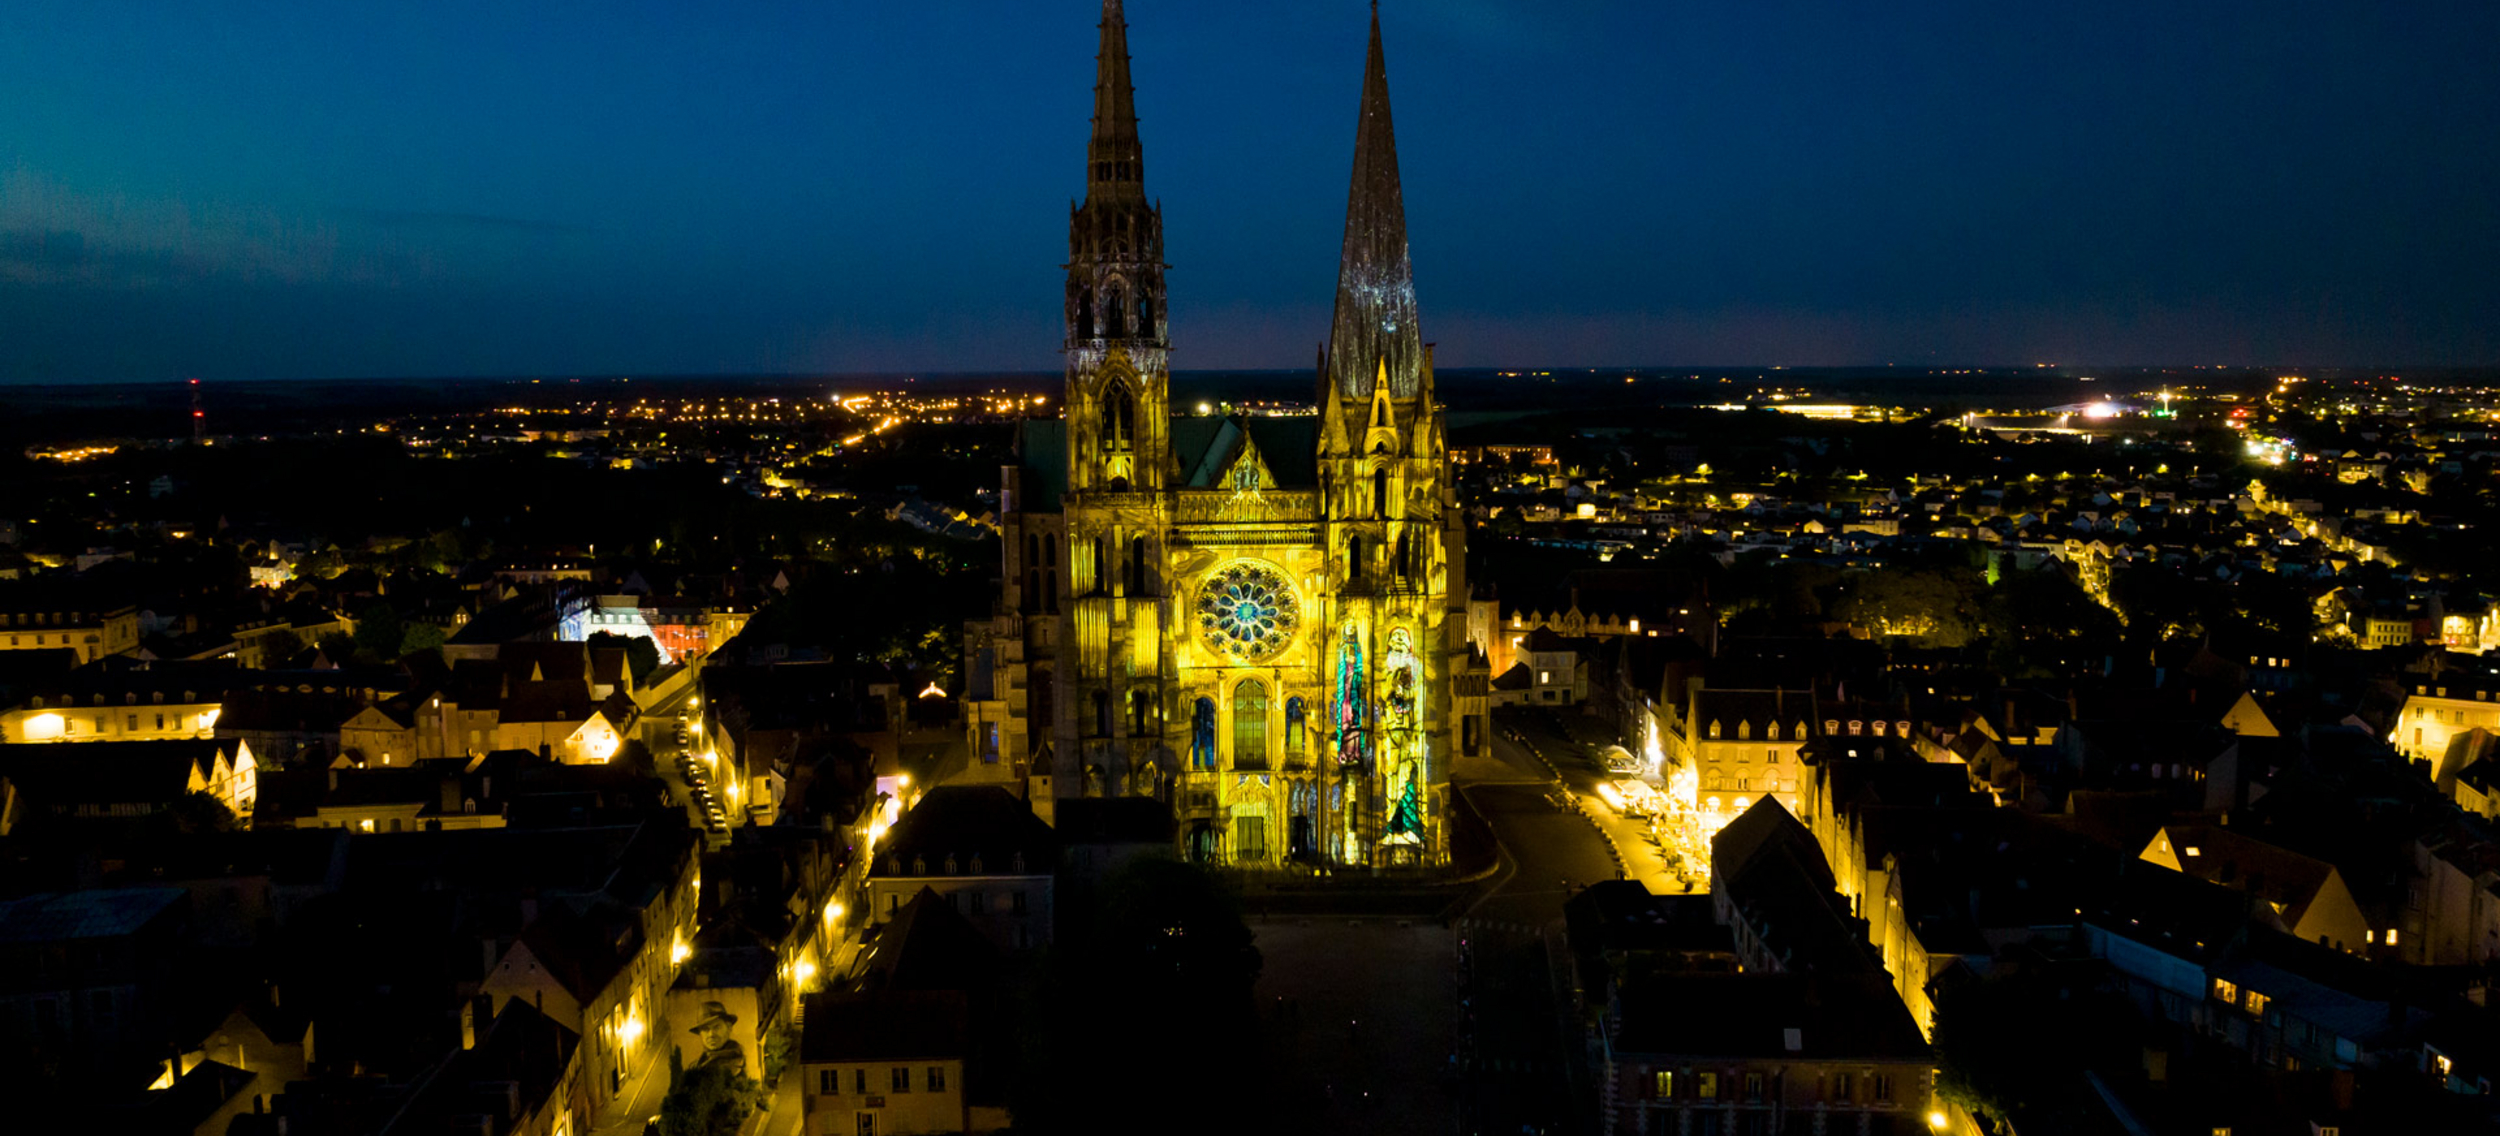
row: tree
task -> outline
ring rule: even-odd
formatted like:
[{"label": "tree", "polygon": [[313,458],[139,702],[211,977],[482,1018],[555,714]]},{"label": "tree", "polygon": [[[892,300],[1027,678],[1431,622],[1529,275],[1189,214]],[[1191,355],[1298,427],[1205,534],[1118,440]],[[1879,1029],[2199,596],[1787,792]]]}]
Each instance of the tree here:
[{"label": "tree", "polygon": [[739,1131],[746,1117],[755,1110],[760,1095],[755,1081],[734,1065],[718,1064],[683,1070],[672,1045],[672,1088],[663,1099],[659,1123],[663,1136],[732,1136]]},{"label": "tree", "polygon": [[638,681],[657,669],[660,664],[658,645],[649,636],[625,636],[605,631],[591,633],[585,644],[592,649],[620,648],[626,652],[628,667],[632,676]]},{"label": "tree", "polygon": [[785,1023],[768,1032],[762,1041],[763,1083],[767,1086],[777,1085],[796,1052],[798,1039],[797,1031],[791,1024]]},{"label": "tree", "polygon": [[1974,636],[1975,581],[1970,573],[1954,573],[1938,569],[1880,568],[1865,573],[1850,583],[1845,596],[1835,608],[1835,615],[1887,637],[1908,637],[1930,647],[1960,647]]},{"label": "tree", "polygon": [[265,634],[257,639],[264,667],[283,667],[304,651],[307,645],[302,637],[289,629],[281,629]]},{"label": "tree", "polygon": [[399,651],[401,657],[411,654],[438,651],[446,644],[447,638],[441,626],[433,623],[418,622],[408,624]]},{"label": "tree", "polygon": [[316,645],[332,664],[343,665],[353,660],[357,651],[357,642],[353,635],[344,631],[334,631],[319,638]]},{"label": "tree", "polygon": [[395,661],[400,657],[407,629],[393,606],[381,602],[364,609],[356,618],[353,639],[356,651],[362,657],[377,661]]},{"label": "tree", "polygon": [[629,738],[623,742],[610,764],[647,777],[657,777],[658,771],[655,757],[647,744],[639,738]]},{"label": "tree", "polygon": [[2004,575],[1987,591],[1982,610],[1989,641],[1990,666],[2006,677],[2024,677],[2056,672],[2059,660],[2071,656],[2106,655],[2117,651],[2123,630],[2114,612],[2094,601],[2067,572],[2053,565]]},{"label": "tree", "polygon": [[193,791],[173,800],[166,811],[165,817],[178,833],[188,834],[234,831],[239,825],[238,818],[221,799],[205,791]]}]

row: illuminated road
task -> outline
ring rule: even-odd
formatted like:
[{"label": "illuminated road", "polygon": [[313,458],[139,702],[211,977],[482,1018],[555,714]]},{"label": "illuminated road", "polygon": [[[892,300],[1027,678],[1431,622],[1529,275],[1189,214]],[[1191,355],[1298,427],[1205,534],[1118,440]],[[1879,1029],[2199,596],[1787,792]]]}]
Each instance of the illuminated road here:
[{"label": "illuminated road", "polygon": [[[1460,1133],[1585,1132],[1591,1094],[1572,1080],[1577,1034],[1567,1025],[1568,969],[1563,959],[1562,908],[1569,896],[1593,881],[1616,879],[1617,860],[1608,840],[1622,837],[1563,804],[1565,789],[1528,745],[1512,738],[1506,714],[1487,757],[1460,760],[1453,772],[1461,794],[1486,820],[1506,854],[1503,871],[1470,903],[1458,925],[1473,960],[1462,995],[1470,1000],[1471,1022],[1462,1014],[1462,1035],[1473,1042],[1464,1059]],[[1530,731],[1527,737],[1541,748],[1558,749],[1559,740]],[[1571,791],[1583,793],[1595,787],[1592,772]]]}]

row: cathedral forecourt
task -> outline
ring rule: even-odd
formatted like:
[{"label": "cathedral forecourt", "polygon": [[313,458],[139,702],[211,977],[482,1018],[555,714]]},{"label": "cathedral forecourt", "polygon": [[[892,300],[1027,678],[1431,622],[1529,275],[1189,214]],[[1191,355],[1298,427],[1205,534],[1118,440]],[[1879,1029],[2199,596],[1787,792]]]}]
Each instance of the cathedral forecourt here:
[{"label": "cathedral forecourt", "polygon": [[1169,391],[1170,335],[1160,205],[1147,197],[1121,0],[1105,0],[1084,201],[1071,208],[1065,310],[1063,419],[1026,421],[1003,482],[1001,591],[993,618],[967,626],[975,778],[1022,785],[1045,820],[1062,797],[1153,796],[1173,808],[1180,854],[1195,862],[1238,869],[1440,867],[1448,863],[1449,766],[1461,743],[1483,745],[1484,722],[1463,722],[1452,678],[1467,667],[1464,521],[1455,501],[1429,347],[1420,337],[1377,10],[1373,12],[1333,323],[1322,353],[1317,417],[1173,417]]}]

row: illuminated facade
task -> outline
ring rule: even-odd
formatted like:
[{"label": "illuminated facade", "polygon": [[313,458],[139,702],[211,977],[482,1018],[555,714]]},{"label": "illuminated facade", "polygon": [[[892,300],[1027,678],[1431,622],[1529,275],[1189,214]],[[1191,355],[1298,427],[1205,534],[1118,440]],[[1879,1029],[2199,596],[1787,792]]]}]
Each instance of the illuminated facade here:
[{"label": "illuminated facade", "polygon": [[[1714,832],[1766,796],[1777,798],[1792,814],[1800,812],[1799,783],[1802,747],[1819,735],[1815,698],[1810,690],[1741,690],[1697,688],[1688,691],[1686,705],[1665,724],[1670,761],[1693,775],[1671,783],[1672,792],[1694,794],[1683,802],[1698,811],[1704,833]],[[1891,731],[1890,724],[1878,724],[1878,735]]]},{"label": "illuminated facade", "polygon": [[1154,795],[1174,806],[1182,851],[1197,861],[1255,868],[1295,862],[1371,867],[1444,863],[1449,760],[1461,729],[1452,676],[1466,661],[1463,520],[1454,501],[1430,354],[1419,335],[1378,22],[1372,28],[1332,336],[1323,354],[1319,417],[1172,416],[1160,211],[1145,194],[1120,3],[1105,4],[1086,199],[1072,211],[1066,302],[1064,420],[1027,422],[1003,498],[1003,588],[996,617],[970,628],[971,717],[980,761],[1021,768],[1045,817],[1052,797]]},{"label": "illuminated facade", "polygon": [[73,650],[80,665],[113,655],[124,654],[137,646],[139,636],[136,608],[126,606],[103,612],[58,609],[30,599],[27,607],[0,610],[0,650]]}]

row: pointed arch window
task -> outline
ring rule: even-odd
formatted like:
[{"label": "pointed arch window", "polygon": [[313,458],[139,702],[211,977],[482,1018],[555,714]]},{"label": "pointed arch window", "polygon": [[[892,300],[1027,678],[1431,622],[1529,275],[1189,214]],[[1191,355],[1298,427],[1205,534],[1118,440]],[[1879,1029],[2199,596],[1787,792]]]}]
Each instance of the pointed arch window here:
[{"label": "pointed arch window", "polygon": [[1364,576],[1363,540],[1360,535],[1349,536],[1347,544],[1348,579],[1360,579]]},{"label": "pointed arch window", "polygon": [[1385,466],[1374,470],[1372,482],[1372,513],[1374,517],[1384,518],[1388,517],[1389,486],[1389,473]]},{"label": "pointed arch window", "polygon": [[1264,768],[1268,757],[1268,692],[1261,680],[1252,678],[1243,680],[1235,686],[1232,701],[1233,760],[1236,768]]},{"label": "pointed arch window", "polygon": [[1037,534],[1027,533],[1024,538],[1022,574],[1023,590],[1021,609],[1028,613],[1037,610],[1042,595],[1042,576],[1040,568],[1041,540]]},{"label": "pointed arch window", "polygon": [[1153,732],[1152,697],[1144,687],[1130,689],[1128,697],[1129,737],[1142,738],[1151,736]]},{"label": "pointed arch window", "polygon": [[1306,740],[1306,716],[1302,699],[1297,696],[1287,699],[1285,706],[1285,751],[1289,757],[1299,757],[1305,752]]},{"label": "pointed arch window", "polygon": [[1105,290],[1102,317],[1105,335],[1111,339],[1125,336],[1125,298],[1120,288],[1114,286]]},{"label": "pointed arch window", "polygon": [[1047,612],[1054,613],[1058,612],[1057,595],[1057,584],[1060,555],[1059,537],[1055,534],[1049,534],[1044,537],[1044,562],[1049,569],[1043,574],[1042,587],[1043,602]]},{"label": "pointed arch window", "polygon": [[1129,453],[1133,447],[1135,399],[1125,385],[1115,383],[1106,392],[1101,415],[1101,428],[1104,450],[1108,453]]},{"label": "pointed arch window", "polygon": [[1096,690],[1091,693],[1091,699],[1095,737],[1109,737],[1113,734],[1112,725],[1111,700],[1108,691]]},{"label": "pointed arch window", "polygon": [[1138,332],[1140,336],[1151,338],[1155,333],[1154,301],[1150,293],[1141,292],[1138,302]]},{"label": "pointed arch window", "polygon": [[1131,596],[1142,596],[1148,594],[1148,551],[1146,538],[1134,536],[1130,542],[1126,588],[1127,594]]},{"label": "pointed arch window", "polygon": [[1204,770],[1215,769],[1215,704],[1211,698],[1201,697],[1193,705],[1191,761],[1193,768]]},{"label": "pointed arch window", "polygon": [[1394,576],[1403,583],[1412,577],[1411,547],[1409,535],[1401,531],[1396,539],[1392,563]]},{"label": "pointed arch window", "polygon": [[1076,339],[1093,339],[1096,322],[1094,310],[1095,298],[1091,288],[1079,290],[1075,306]]}]

